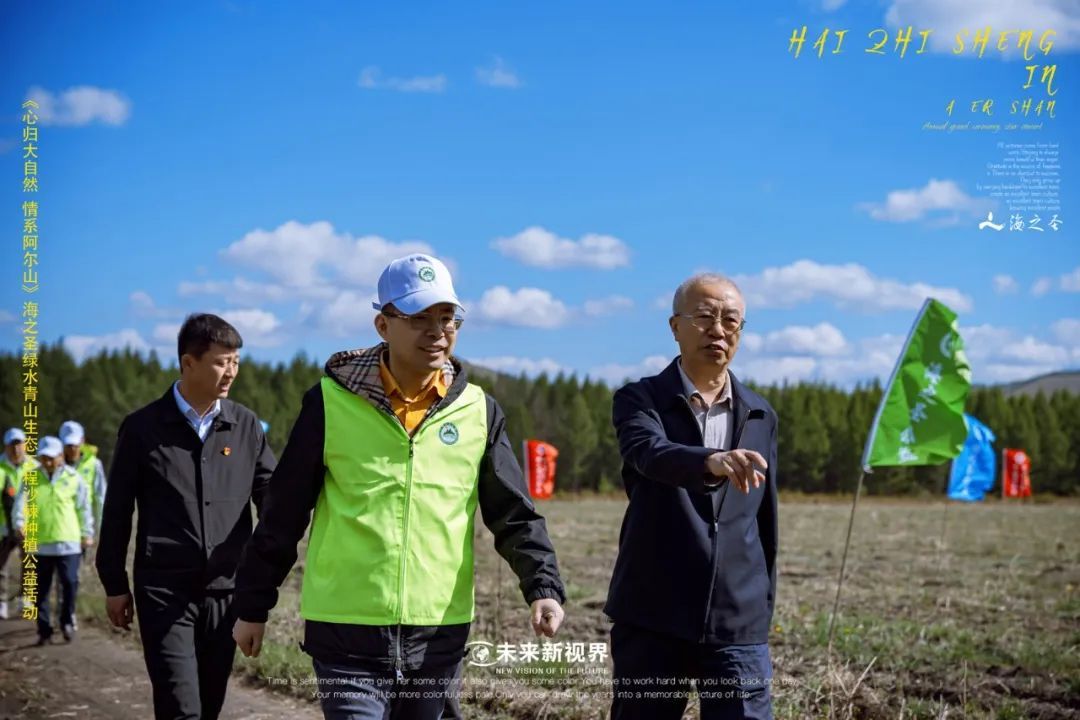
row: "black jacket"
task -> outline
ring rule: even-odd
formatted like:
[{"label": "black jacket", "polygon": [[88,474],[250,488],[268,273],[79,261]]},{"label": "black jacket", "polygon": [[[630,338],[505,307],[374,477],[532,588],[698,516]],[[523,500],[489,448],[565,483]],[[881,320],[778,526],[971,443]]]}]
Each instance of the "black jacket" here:
[{"label": "black jacket", "polygon": [[204,443],[179,410],[171,386],[162,397],[127,416],[120,426],[106,493],[96,561],[98,573],[107,595],[121,595],[130,591],[126,563],[133,513],[138,506],[134,567],[136,585],[218,590],[231,590],[242,549],[252,532],[251,500],[259,507],[276,462],[257,416],[246,407],[224,398]]},{"label": "black jacket", "polygon": [[728,373],[732,388],[734,419],[732,448],[756,449],[768,462],[765,484],[745,495],[725,481],[710,489],[704,482],[716,479],[705,470],[705,459],[718,450],[704,447],[701,432],[682,385],[676,359],[661,373],[623,386],[613,397],[613,419],[623,460],[622,474],[629,502],[619,535],[619,550],[604,612],[614,619],[686,640],[722,644],[750,644],[767,642],[776,593],[777,515],[777,416],[767,402]]},{"label": "black jacket", "polygon": [[[305,393],[300,411],[279,464],[271,480],[266,505],[240,565],[235,605],[239,619],[264,623],[278,599],[278,590],[297,559],[297,545],[307,528],[324,480],[325,409],[321,387],[318,383]],[[519,580],[520,590],[527,604],[544,597],[566,602],[554,551],[547,533],[544,518],[536,511],[505,430],[505,417],[495,400],[487,395],[488,440],[478,477],[478,501],[484,523],[494,534],[496,550],[510,565]],[[398,639],[379,626],[350,625],[307,620],[304,650],[322,661],[361,661],[361,657],[346,657],[349,648],[367,648],[361,654],[369,658],[384,657],[394,649],[386,645],[387,638]],[[467,625],[410,628],[405,636],[438,642],[452,636],[462,642],[450,642],[459,653],[469,629]],[[446,395],[428,414],[458,398],[467,385],[466,371],[459,366]]]}]

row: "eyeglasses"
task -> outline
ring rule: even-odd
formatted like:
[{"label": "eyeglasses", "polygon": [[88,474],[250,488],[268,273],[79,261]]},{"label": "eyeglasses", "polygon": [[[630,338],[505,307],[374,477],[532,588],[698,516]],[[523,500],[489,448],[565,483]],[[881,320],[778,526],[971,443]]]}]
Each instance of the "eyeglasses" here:
[{"label": "eyeglasses", "polygon": [[726,333],[736,333],[741,331],[745,325],[745,319],[734,316],[719,316],[706,313],[694,314],[682,314],[676,313],[675,316],[689,319],[692,325],[701,330],[709,330],[719,323]]},{"label": "eyeglasses", "polygon": [[448,334],[456,333],[463,323],[465,319],[452,313],[443,313],[436,315],[424,313],[409,315],[384,311],[381,312],[388,317],[402,319],[408,321],[410,328],[415,331],[423,331],[434,325],[439,329]]}]

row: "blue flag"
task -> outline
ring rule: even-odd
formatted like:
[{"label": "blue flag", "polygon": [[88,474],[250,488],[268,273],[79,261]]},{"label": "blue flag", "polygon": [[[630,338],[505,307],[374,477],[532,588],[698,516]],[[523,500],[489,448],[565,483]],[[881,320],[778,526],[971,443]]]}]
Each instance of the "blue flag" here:
[{"label": "blue flag", "polygon": [[973,502],[982,500],[984,495],[992,488],[996,475],[996,455],[993,448],[995,436],[991,430],[972,416],[965,414],[964,418],[968,427],[968,434],[961,452],[953,461],[948,488],[949,499]]}]

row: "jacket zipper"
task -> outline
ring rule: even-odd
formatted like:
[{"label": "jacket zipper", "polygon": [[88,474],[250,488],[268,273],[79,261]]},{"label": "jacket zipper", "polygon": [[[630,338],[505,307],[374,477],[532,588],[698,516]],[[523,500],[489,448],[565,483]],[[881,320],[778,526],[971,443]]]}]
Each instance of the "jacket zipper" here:
[{"label": "jacket zipper", "polygon": [[382,409],[396,426],[400,428],[408,438],[408,459],[406,469],[406,489],[402,544],[403,549],[399,563],[399,606],[397,630],[396,637],[394,641],[394,660],[395,676],[398,682],[404,681],[403,666],[402,633],[404,613],[406,553],[404,549],[408,547],[409,514],[409,508],[411,496],[413,461],[415,451],[414,442],[415,437],[428,422],[442,410],[446,398],[440,398],[432,411],[424,417],[410,436],[395,414],[384,407]]},{"label": "jacket zipper", "polygon": [[[711,613],[712,599],[714,594],[718,557],[718,514],[713,519],[711,528],[712,544],[712,557],[710,583],[707,599],[705,616],[701,638],[702,643],[706,640]],[[738,448],[738,444],[741,438],[742,431],[748,417],[749,412],[740,412],[735,430],[736,433],[731,445],[733,449]],[[731,483],[730,477],[727,483]]]},{"label": "jacket zipper", "polygon": [[406,570],[406,560],[408,541],[413,462],[414,454],[414,439],[410,435],[408,449],[408,460],[406,470],[406,487],[402,551],[400,560],[399,581],[399,621],[397,627],[395,669],[396,677],[399,682],[403,680],[403,658],[401,637],[402,633],[402,621],[404,617],[405,602]]}]

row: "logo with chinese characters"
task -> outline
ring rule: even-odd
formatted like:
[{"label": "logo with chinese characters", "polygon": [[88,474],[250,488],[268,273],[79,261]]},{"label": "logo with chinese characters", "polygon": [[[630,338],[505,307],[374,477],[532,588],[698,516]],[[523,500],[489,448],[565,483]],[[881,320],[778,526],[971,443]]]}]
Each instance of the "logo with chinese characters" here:
[{"label": "logo with chinese characters", "polygon": [[488,667],[495,665],[546,664],[603,664],[608,656],[607,643],[563,642],[533,642],[513,643],[501,642],[497,644],[482,640],[467,642],[465,656],[469,665]]},{"label": "logo with chinese characters", "polygon": [[459,440],[459,433],[455,424],[451,422],[446,422],[440,427],[438,435],[441,441],[447,445],[453,445]]},{"label": "logo with chinese characters", "polygon": [[435,273],[434,269],[430,266],[423,266],[418,272],[418,277],[422,280],[426,282],[434,282],[435,278]]},{"label": "logo with chinese characters", "polygon": [[[1036,213],[1026,217],[1018,213],[1011,214],[1006,222],[999,223],[995,222],[993,212],[988,212],[987,218],[979,223],[978,230],[984,230],[988,229],[998,232],[1005,230],[1012,232],[1045,232],[1046,228],[1042,224],[1043,218]],[[1054,212],[1046,224],[1054,233],[1064,224],[1064,220]]]}]

